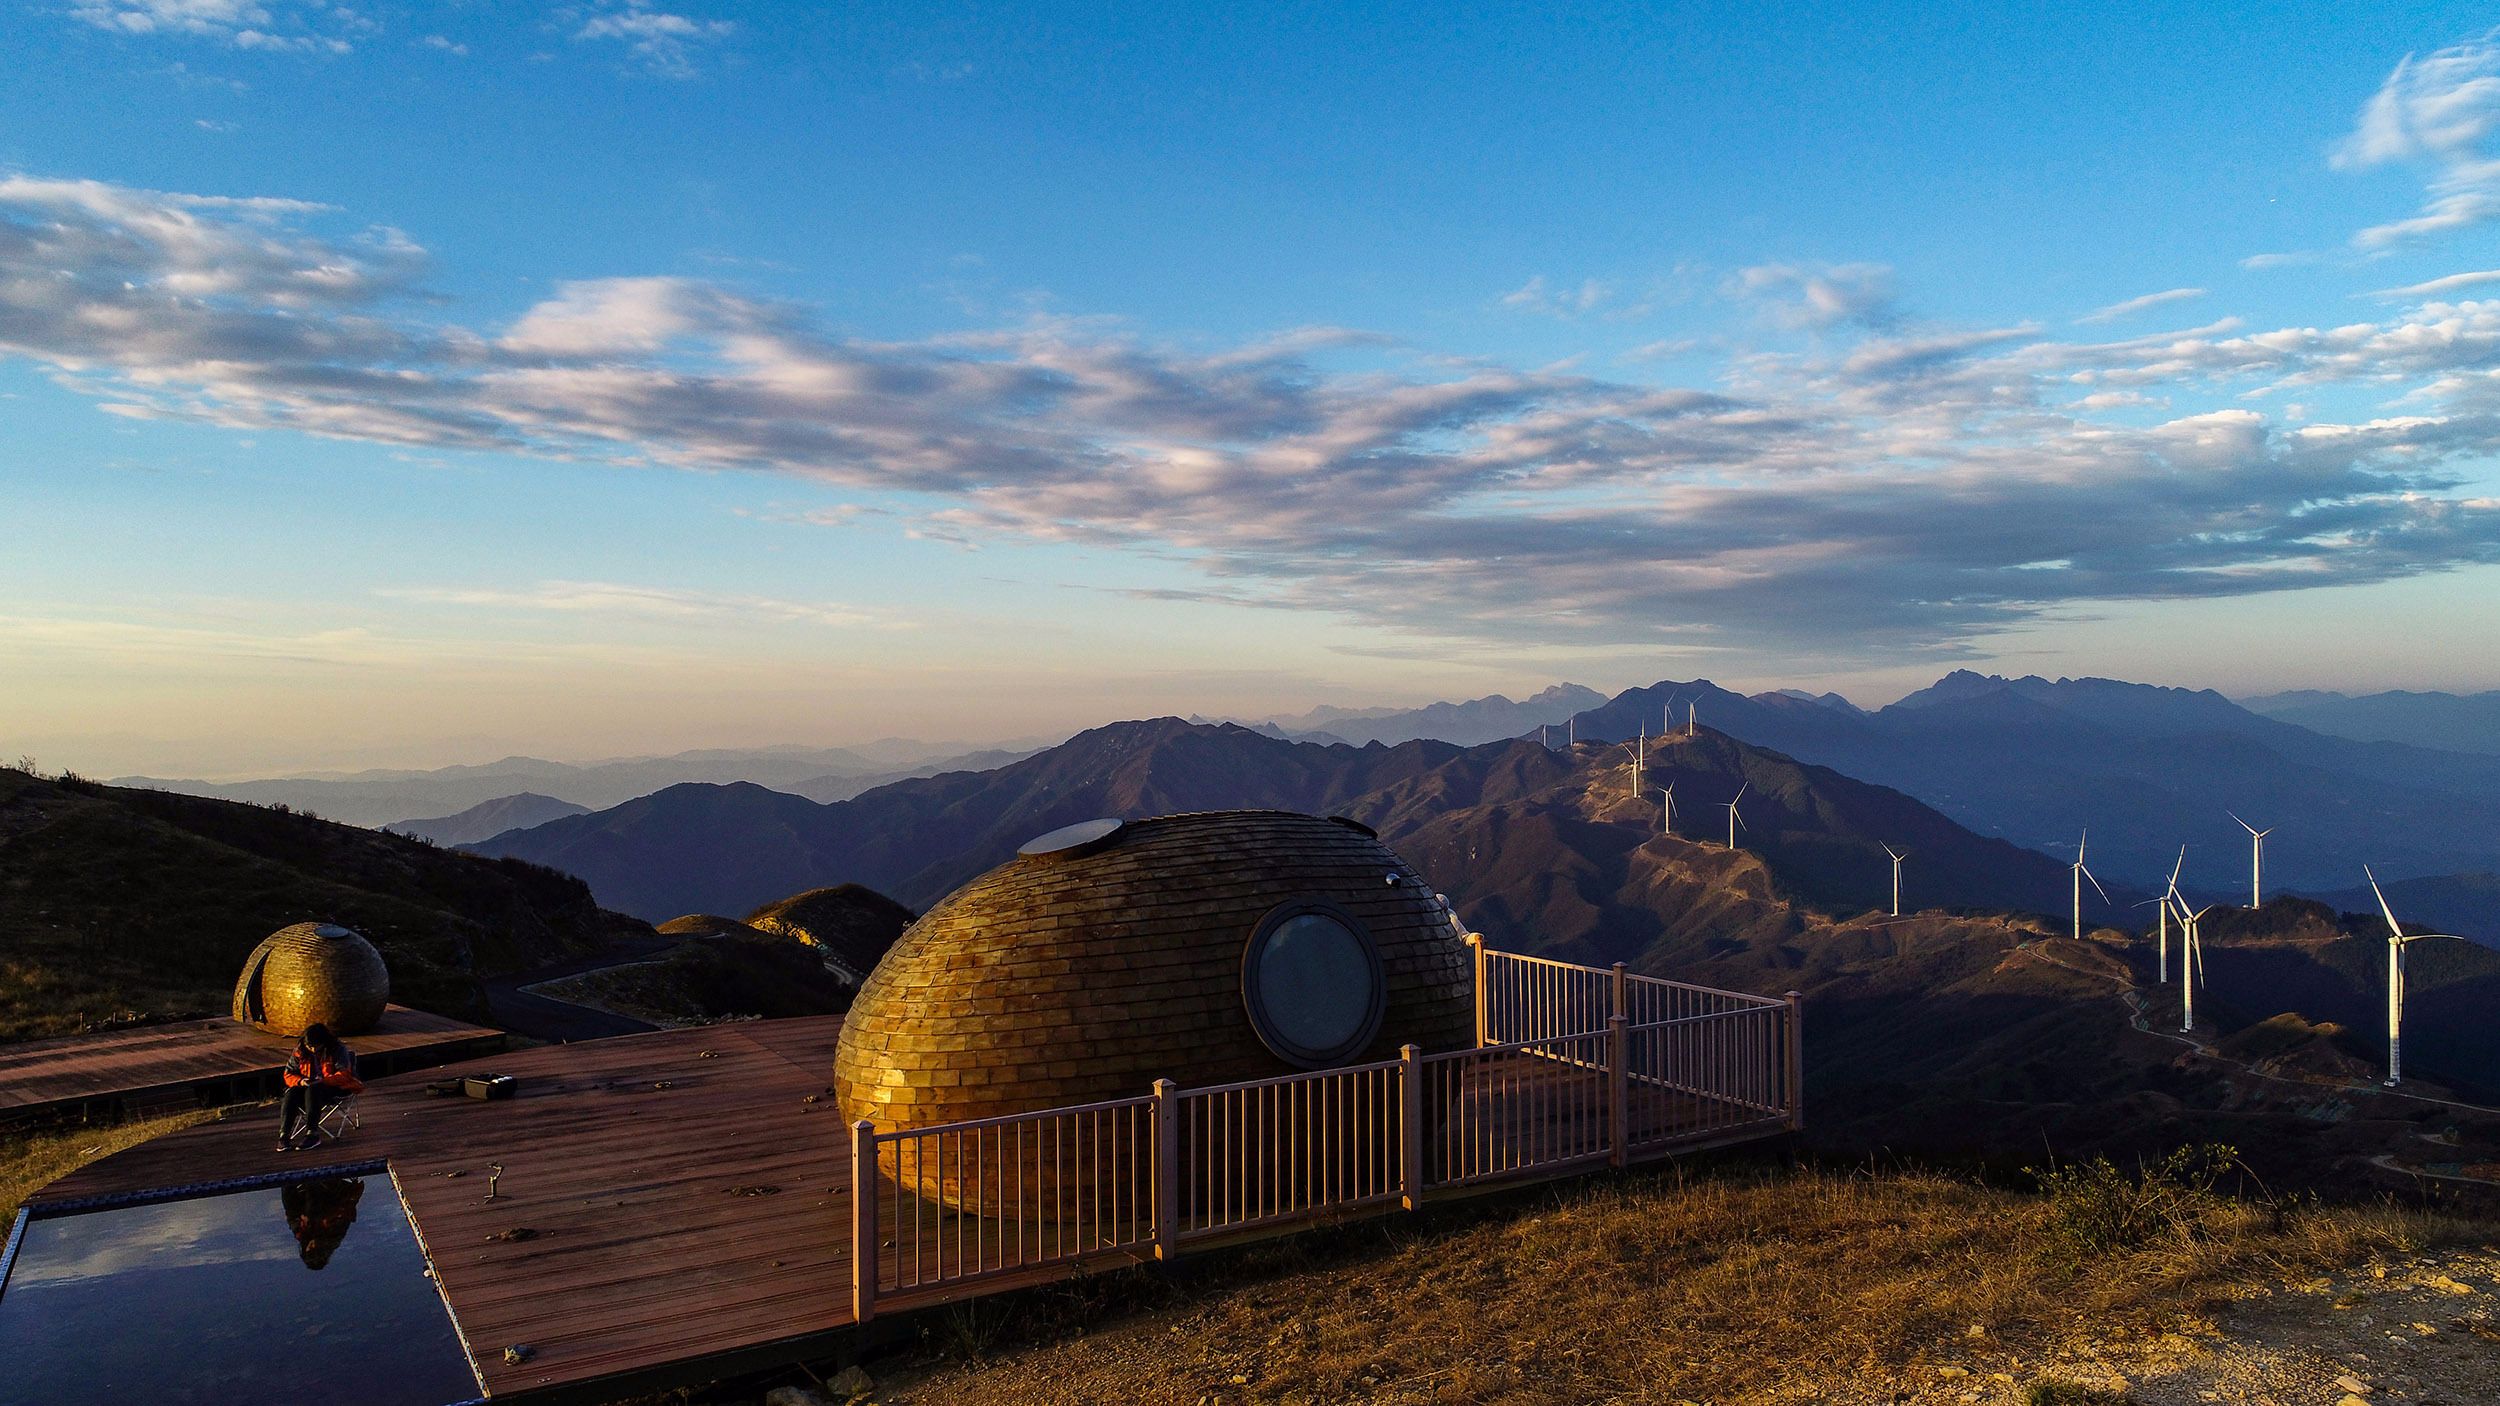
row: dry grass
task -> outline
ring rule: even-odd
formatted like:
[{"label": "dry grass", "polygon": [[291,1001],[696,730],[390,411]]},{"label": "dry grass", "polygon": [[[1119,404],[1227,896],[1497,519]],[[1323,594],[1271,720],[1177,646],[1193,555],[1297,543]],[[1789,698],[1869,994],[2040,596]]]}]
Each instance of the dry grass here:
[{"label": "dry grass", "polygon": [[218,1117],[220,1111],[203,1109],[119,1124],[0,1134],[0,1228],[12,1221],[24,1200],[50,1182],[93,1161],[161,1135]]},{"label": "dry grass", "polygon": [[1395,1219],[1242,1251],[1180,1287],[1147,1275],[1078,1284],[928,1315],[921,1362],[879,1393],[885,1403],[1076,1401],[1500,1403],[1822,1401],[1958,1367],[1982,1381],[1997,1370],[2034,1377],[2048,1347],[2078,1334],[2167,1332],[2255,1283],[2277,1283],[2491,1230],[2390,1208],[2304,1208],[2281,1214],[2215,1198],[2149,1242],[2086,1259],[2073,1254],[2051,1199],[1925,1174],[1858,1176],[1802,1171],[1737,1171],[1705,1179],[1631,1176],[1420,1223]]}]

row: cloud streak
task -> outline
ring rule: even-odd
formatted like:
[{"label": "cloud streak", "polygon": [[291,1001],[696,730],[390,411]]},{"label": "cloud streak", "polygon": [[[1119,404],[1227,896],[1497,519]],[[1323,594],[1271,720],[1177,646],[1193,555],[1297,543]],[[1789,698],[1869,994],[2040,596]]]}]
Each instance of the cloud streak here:
[{"label": "cloud streak", "polygon": [[[2401,577],[2500,559],[2500,504],[2459,493],[2458,465],[2500,449],[2500,302],[2419,302],[2372,322],[2250,331],[2233,321],[2115,342],[2061,342],[2031,324],[1973,329],[1908,324],[1880,267],[1763,265],[1737,282],[1780,326],[1817,331],[1808,350],[1736,352],[1707,390],[1401,353],[1357,332],[1320,328],[1213,351],[1156,344],[1101,322],[1044,319],[903,342],[839,336],[809,309],[682,277],[568,283],[500,328],[466,329],[421,295],[426,254],[397,230],[354,230],[323,207],[19,178],[0,181],[0,352],[37,361],[111,413],[407,445],[789,476],[864,494],[924,538],[1095,543],[1195,567],[1206,599],[1335,612],[1434,640],[1561,646],[1726,647],[1768,658],[1953,657],[1983,635],[2098,602],[2231,596]],[[736,612],[823,623],[878,623],[844,607],[551,581],[526,590],[440,590],[439,603],[696,619]],[[2242,397],[2313,384],[2360,388],[2393,408],[2359,423],[2276,423]],[[1314,354],[1359,343],[1391,370],[1327,371]],[[2171,401],[2225,407],[2171,415]]]},{"label": "cloud streak", "polygon": [[2096,324],[2116,321],[2158,307],[2205,297],[2207,289],[2182,287],[2143,295],[2103,307],[2076,319],[2078,324]]},{"label": "cloud streak", "polygon": [[2354,129],[2330,153],[2334,166],[2358,171],[2398,163],[2428,166],[2428,200],[2414,216],[2364,229],[2353,237],[2353,246],[2373,253],[2500,218],[2500,153],[2493,150],[2494,135],[2500,132],[2500,45],[2490,33],[2423,57],[2407,55],[2360,111]]}]

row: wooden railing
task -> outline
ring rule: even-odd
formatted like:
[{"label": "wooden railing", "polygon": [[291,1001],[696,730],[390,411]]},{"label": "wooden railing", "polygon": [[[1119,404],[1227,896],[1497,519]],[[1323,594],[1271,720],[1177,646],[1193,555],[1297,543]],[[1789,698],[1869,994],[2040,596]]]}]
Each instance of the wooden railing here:
[{"label": "wooden railing", "polygon": [[1477,1046],[1430,1054],[1408,1045],[1399,1059],[1185,1091],[1162,1079],[1143,1097],[890,1132],[855,1123],[852,1156],[853,1319],[864,1322],[879,1310],[984,1293],[1112,1264],[1171,1258],[1185,1247],[1282,1233],[1299,1226],[1425,1204],[1426,1198],[1616,1164],[1802,1127],[1800,1006],[1796,993],[1770,998],[1494,951],[1469,933],[1477,978]]}]

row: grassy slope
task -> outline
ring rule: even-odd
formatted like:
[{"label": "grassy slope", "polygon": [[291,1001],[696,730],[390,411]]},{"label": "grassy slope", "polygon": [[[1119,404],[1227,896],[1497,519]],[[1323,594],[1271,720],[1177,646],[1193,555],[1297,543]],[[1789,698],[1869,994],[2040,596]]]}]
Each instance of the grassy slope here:
[{"label": "grassy slope", "polygon": [[1978,1383],[2001,1371],[2025,1386],[2055,1376],[2060,1352],[2077,1344],[2179,1331],[2250,1285],[2277,1286],[2435,1244],[2491,1239],[2494,1227],[2383,1208],[2321,1208],[2294,1213],[2280,1228],[2255,1208],[2215,1201],[2151,1242],[2087,1257],[2067,1247],[2052,1200],[1925,1174],[1859,1176],[1741,1167],[1689,1180],[1664,1172],[1593,1181],[1420,1219],[1394,1218],[1240,1251],[1177,1281],[1140,1273],[930,1313],[917,1360],[880,1369],[879,1402],[980,1406],[1075,1401],[1496,1403],[1826,1401],[1965,1370]]},{"label": "grassy slope", "polygon": [[599,942],[621,920],[596,908],[586,887],[568,876],[515,862],[489,860],[299,814],[172,794],[47,780],[0,768],[0,1040],[63,1033],[127,1012],[156,1016],[223,1013],[242,960],[260,939],[285,924],[311,919],[343,922],[375,940],[391,966],[395,1000],[456,1015],[480,1014],[479,976],[536,964]]},{"label": "grassy slope", "polygon": [[0,1133],[0,1235],[12,1220],[24,1199],[49,1183],[89,1163],[161,1135],[219,1116],[217,1111],[202,1109],[107,1126]]}]

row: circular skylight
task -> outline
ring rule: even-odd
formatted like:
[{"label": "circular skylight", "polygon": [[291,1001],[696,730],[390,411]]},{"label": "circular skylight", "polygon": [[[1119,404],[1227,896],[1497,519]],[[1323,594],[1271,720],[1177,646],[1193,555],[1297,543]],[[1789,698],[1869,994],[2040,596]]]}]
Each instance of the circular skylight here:
[{"label": "circular skylight", "polygon": [[1048,856],[1067,856],[1097,848],[1117,834],[1124,826],[1124,821],[1114,818],[1104,818],[1075,823],[1049,831],[1028,841],[1019,848],[1018,854],[1025,857]]}]

